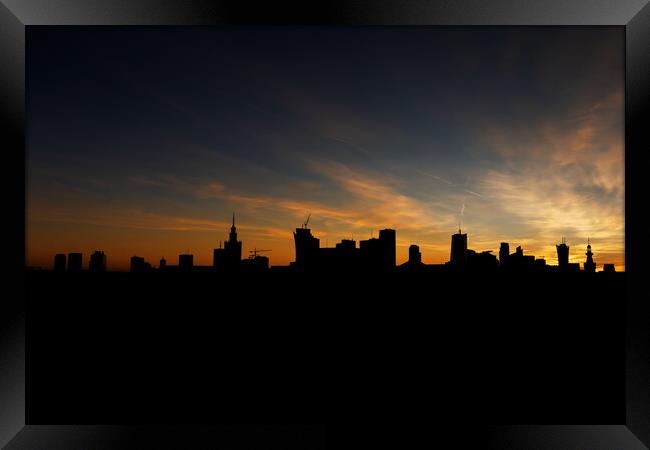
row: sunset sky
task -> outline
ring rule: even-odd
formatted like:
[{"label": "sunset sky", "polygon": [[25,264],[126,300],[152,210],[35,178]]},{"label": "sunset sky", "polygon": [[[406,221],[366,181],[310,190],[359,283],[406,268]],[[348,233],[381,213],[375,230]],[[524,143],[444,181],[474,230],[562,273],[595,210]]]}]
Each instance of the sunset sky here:
[{"label": "sunset sky", "polygon": [[27,28],[27,265],[51,268],[55,253],[84,252],[84,267],[92,250],[106,251],[109,271],[127,269],[131,255],[143,256],[156,267],[161,256],[175,265],[179,253],[192,252],[197,264],[212,264],[212,249],[227,238],[233,210],[245,256],[253,247],[269,249],[270,265],[284,265],[294,260],[293,232],[311,212],[310,227],[323,246],[333,246],[343,238],[362,240],[384,228],[397,229],[397,263],[406,261],[409,244],[418,243],[425,263],[443,263],[449,260],[450,237],[461,225],[471,249],[497,252],[501,241],[557,264],[555,245],[566,236],[572,262],[583,262],[589,236],[599,271],[609,261],[624,271],[624,28],[571,27],[441,28],[364,27],[114,28]]}]

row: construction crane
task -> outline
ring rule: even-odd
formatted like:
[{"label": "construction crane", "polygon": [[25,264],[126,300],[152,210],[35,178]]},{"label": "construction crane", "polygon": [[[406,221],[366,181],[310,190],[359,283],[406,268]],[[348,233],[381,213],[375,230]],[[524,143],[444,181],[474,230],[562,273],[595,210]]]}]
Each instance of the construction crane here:
[{"label": "construction crane", "polygon": [[307,228],[308,223],[310,219],[311,213],[309,213],[307,218],[306,220],[302,225],[303,228]]},{"label": "construction crane", "polygon": [[254,248],[254,249],[248,252],[252,254],[248,257],[251,259],[254,259],[257,255],[258,253],[265,252],[269,252],[273,250],[265,249],[259,249]]}]

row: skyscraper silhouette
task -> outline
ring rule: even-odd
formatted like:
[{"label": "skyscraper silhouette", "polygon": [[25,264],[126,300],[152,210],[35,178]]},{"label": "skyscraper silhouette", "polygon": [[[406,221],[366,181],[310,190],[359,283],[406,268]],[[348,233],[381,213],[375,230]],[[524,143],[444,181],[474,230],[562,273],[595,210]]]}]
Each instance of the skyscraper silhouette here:
[{"label": "skyscraper silhouette", "polygon": [[312,235],[310,229],[306,227],[306,223],[300,228],[295,228],[294,237],[296,256],[296,260],[295,262],[296,268],[301,269],[309,268],[315,264],[318,254],[318,250],[320,247],[320,240]]},{"label": "skyscraper silhouette", "polygon": [[505,242],[501,242],[499,252],[499,265],[502,267],[506,267],[507,265],[509,254],[509,243]]},{"label": "skyscraper silhouette", "polygon": [[567,270],[569,265],[569,247],[566,243],[564,238],[562,238],[562,243],[557,245],[556,246],[558,258],[558,265],[561,270]]},{"label": "skyscraper silhouette", "polygon": [[467,262],[467,233],[461,233],[460,227],[459,232],[452,235],[451,240],[451,248],[450,263],[455,266],[464,266]]},{"label": "skyscraper silhouette", "polygon": [[226,260],[225,251],[222,246],[222,242],[220,240],[219,247],[214,249],[213,250],[213,267],[217,268],[218,269],[222,269],[226,267]]},{"label": "skyscraper silhouette", "polygon": [[224,246],[213,250],[213,266],[220,270],[235,270],[240,267],[242,259],[242,242],[237,240],[237,230],[235,224],[235,215],[233,211],[232,224],[230,231],[228,240],[224,242]]},{"label": "skyscraper silhouette", "polygon": [[389,270],[395,269],[396,265],[396,233],[394,229],[383,229],[379,231],[379,239],[382,244],[384,255],[383,253],[384,263],[385,267]]},{"label": "skyscraper silhouette", "polygon": [[235,213],[233,212],[231,229],[229,235],[229,240],[224,243],[224,247],[226,250],[228,255],[228,259],[230,259],[233,265],[239,264],[242,258],[242,242],[237,240],[237,232],[235,224]]}]

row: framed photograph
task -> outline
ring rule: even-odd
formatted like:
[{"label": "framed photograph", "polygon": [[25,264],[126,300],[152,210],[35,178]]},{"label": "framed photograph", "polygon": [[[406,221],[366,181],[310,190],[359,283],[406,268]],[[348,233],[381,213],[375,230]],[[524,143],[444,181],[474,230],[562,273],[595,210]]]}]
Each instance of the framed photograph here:
[{"label": "framed photograph", "polygon": [[10,233],[5,273],[10,274],[3,318],[0,444],[9,448],[316,448],[450,442],[478,448],[646,448],[650,444],[648,307],[642,293],[643,150],[648,144],[647,128],[650,9],[644,1],[576,2],[335,2],[317,6],[253,5],[231,2],[4,2],[0,5],[4,140]]}]

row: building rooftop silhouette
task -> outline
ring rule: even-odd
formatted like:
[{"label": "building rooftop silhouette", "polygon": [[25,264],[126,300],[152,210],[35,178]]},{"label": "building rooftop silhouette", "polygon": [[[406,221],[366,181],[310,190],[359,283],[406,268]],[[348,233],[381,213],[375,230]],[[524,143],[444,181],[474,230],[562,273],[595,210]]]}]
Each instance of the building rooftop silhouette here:
[{"label": "building rooftop silhouette", "polygon": [[[491,250],[476,251],[468,247],[468,235],[459,228],[457,233],[451,235],[449,261],[443,264],[423,264],[419,245],[412,244],[409,248],[408,260],[398,266],[396,259],[396,229],[381,229],[378,236],[359,241],[359,246],[353,239],[343,239],[332,247],[321,247],[319,238],[315,237],[308,226],[310,217],[294,230],[295,260],[287,266],[271,266],[269,257],[258,254],[272,249],[254,249],[248,258],[242,260],[242,241],[238,240],[234,212],[228,239],[213,250],[213,262],[211,266],[198,266],[194,264],[194,254],[187,253],[178,255],[178,266],[168,265],[165,257],[161,258],[157,271],[181,271],[228,272],[243,270],[247,272],[283,271],[316,273],[321,272],[407,272],[411,271],[438,272],[448,270],[492,273],[496,271],[507,272],[580,272],[580,263],[569,263],[569,247],[564,237],[556,247],[558,258],[558,266],[549,265],[543,257],[537,258],[532,255],[524,255],[523,247],[517,246],[514,253],[510,253],[510,243],[501,241],[497,257]],[[57,253],[54,258],[53,271],[82,272],[82,253]],[[92,272],[106,272],[106,254],[102,251],[95,251],[90,258],[88,270]],[[144,257],[132,256],[130,262],[130,272],[141,272],[154,270]],[[587,238],[586,260],[583,264],[584,272],[593,274],[597,267],[589,238]],[[604,263],[603,272],[615,272],[614,264]]]}]

